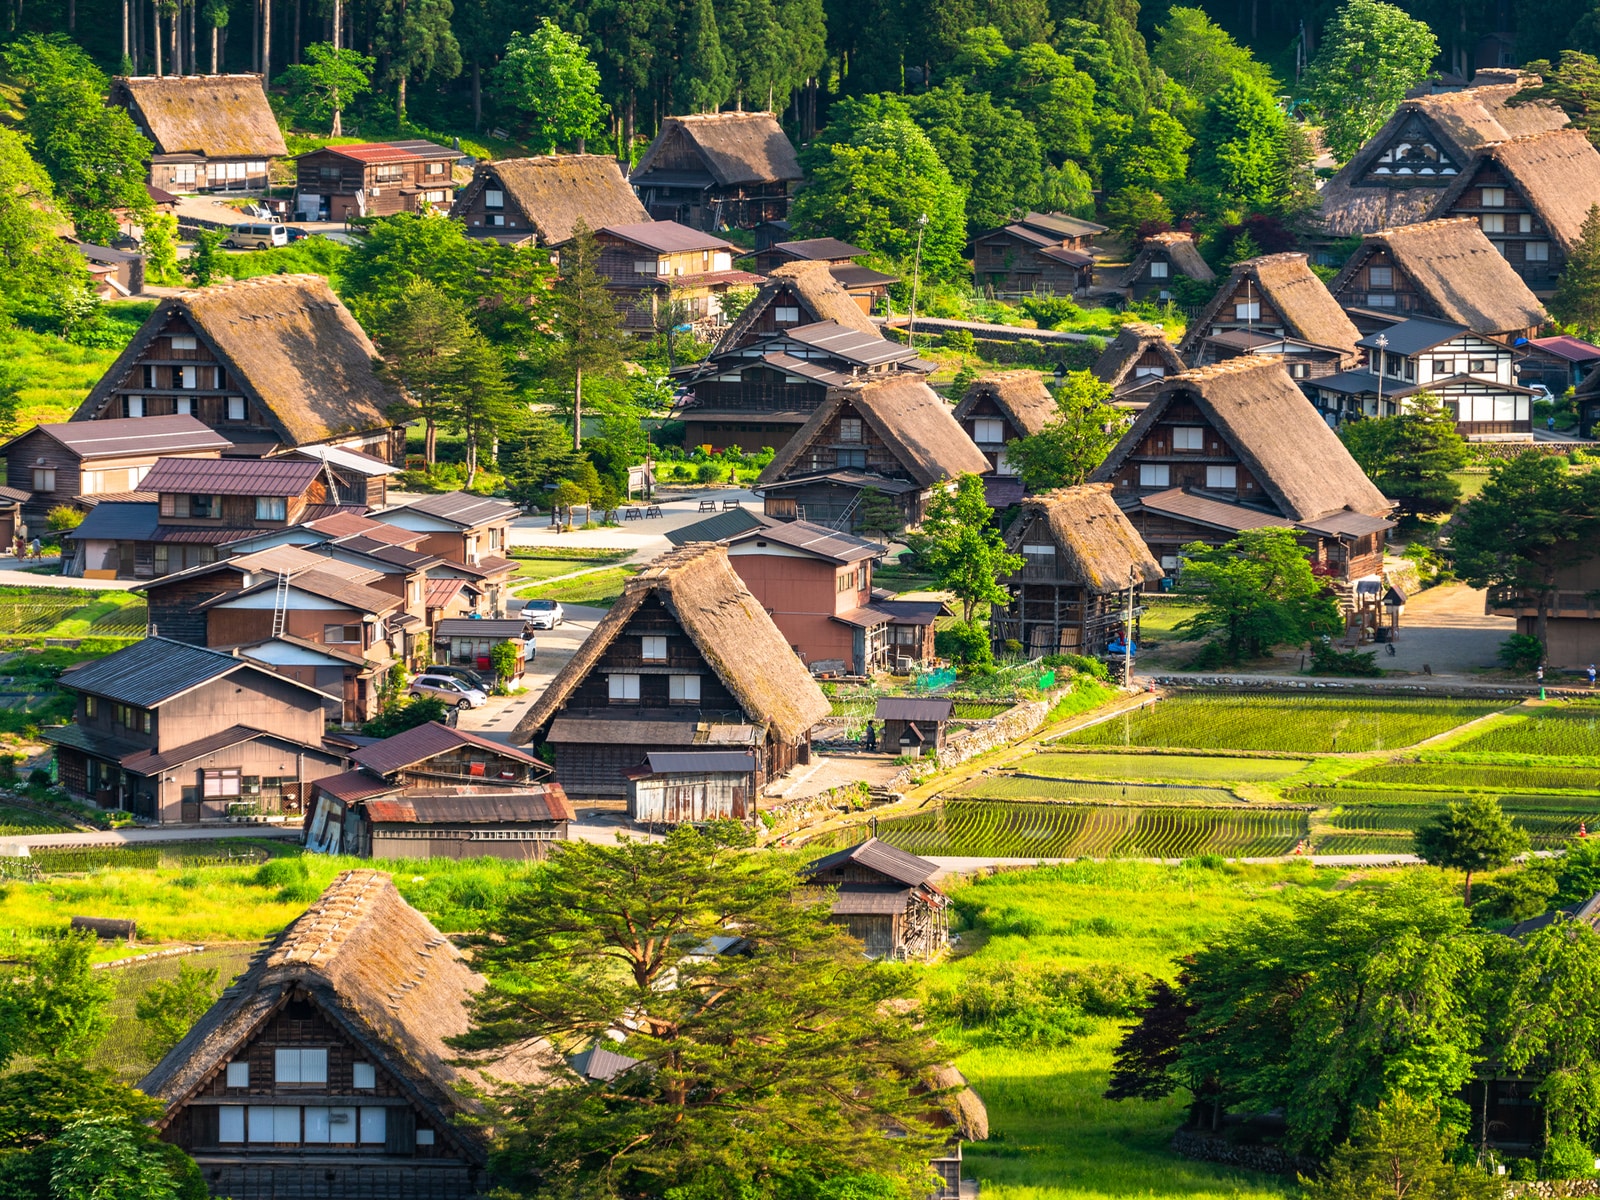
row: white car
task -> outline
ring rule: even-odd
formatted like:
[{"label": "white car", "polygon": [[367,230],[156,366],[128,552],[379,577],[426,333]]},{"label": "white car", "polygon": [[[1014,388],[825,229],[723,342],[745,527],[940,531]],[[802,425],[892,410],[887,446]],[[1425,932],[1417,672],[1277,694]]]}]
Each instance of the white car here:
[{"label": "white car", "polygon": [[477,708],[486,704],[488,698],[485,692],[467,685],[456,679],[443,675],[424,674],[412,680],[407,692],[414,697],[429,697],[441,700],[445,705],[461,709]]},{"label": "white car", "polygon": [[521,613],[522,618],[532,629],[547,629],[552,630],[564,623],[564,610],[560,602],[544,599],[528,600]]}]

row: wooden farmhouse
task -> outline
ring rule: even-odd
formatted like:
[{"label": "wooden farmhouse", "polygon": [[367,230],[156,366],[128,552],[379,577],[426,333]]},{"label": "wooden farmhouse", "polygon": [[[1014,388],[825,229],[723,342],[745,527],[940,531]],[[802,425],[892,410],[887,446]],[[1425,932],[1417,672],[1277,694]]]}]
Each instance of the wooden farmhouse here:
[{"label": "wooden farmhouse", "polygon": [[570,794],[579,798],[627,796],[629,773],[652,751],[737,750],[755,755],[754,787],[758,789],[810,756],[810,728],[830,712],[828,702],[766,612],[734,572],[724,546],[701,543],[669,551],[627,582],[623,594],[516,727],[516,741],[548,744],[554,752],[556,776]]},{"label": "wooden farmhouse", "polygon": [[179,293],[162,301],[74,414],[73,422],[168,415],[191,415],[230,441],[229,457],[261,457],[302,446],[333,445],[360,451],[388,463],[404,462],[404,429],[396,426],[396,411],[404,407],[400,393],[375,372],[376,349],[321,275],[267,275]]},{"label": "wooden farmhouse", "polygon": [[1476,334],[1510,344],[1530,336],[1549,320],[1544,308],[1474,220],[1454,217],[1367,234],[1329,289],[1365,332],[1375,333],[1391,322],[1420,316],[1463,325]]},{"label": "wooden farmhouse", "polygon": [[108,103],[127,109],[135,125],[153,144],[148,183],[159,190],[178,194],[205,191],[265,191],[270,184],[270,162],[287,155],[286,145],[267,98],[262,77],[251,75],[119,77],[112,81]]},{"label": "wooden farmhouse", "polygon": [[1555,335],[1548,337],[1531,339],[1520,348],[1525,356],[1516,364],[1518,382],[1525,386],[1543,386],[1555,396],[1561,396],[1570,388],[1578,388],[1600,365],[1600,347],[1570,335]]},{"label": "wooden farmhouse", "polygon": [[737,249],[721,237],[669,221],[647,221],[633,224],[607,226],[595,232],[600,251],[598,271],[605,276],[627,328],[647,335],[684,324],[718,328],[727,324],[721,300],[730,287],[760,284],[760,276],[732,268]]},{"label": "wooden farmhouse", "polygon": [[1116,338],[1111,341],[1094,364],[1092,371],[1096,378],[1113,388],[1113,403],[1131,406],[1140,402],[1143,395],[1167,376],[1183,371],[1187,367],[1160,326],[1139,322],[1127,322],[1122,325]]},{"label": "wooden farmhouse", "polygon": [[96,423],[40,424],[0,446],[6,460],[8,486],[27,494],[21,516],[31,530],[43,532],[49,509],[140,490],[143,479],[159,458],[214,458],[231,447],[231,442],[190,415],[133,419],[116,419]]},{"label": "wooden farmhouse", "polygon": [[1561,129],[1512,139],[1484,147],[1439,201],[1434,217],[1471,217],[1477,221],[1488,241],[1536,295],[1550,296],[1574,246],[1595,196],[1600,194],[1600,154],[1580,129]]},{"label": "wooden farmhouse", "polygon": [[[1128,591],[1141,592],[1162,582],[1164,571],[1117,502],[1110,483],[1092,483],[1028,497],[1005,535],[1007,548],[1023,557],[1023,568],[1004,581],[1012,599],[991,615],[991,634],[997,647],[1033,657],[1057,653],[1102,654],[1115,634],[1136,634],[1127,629]],[[1137,603],[1132,607],[1135,623],[1143,609]],[[1006,645],[1015,642],[1020,651]]]},{"label": "wooden farmhouse", "polygon": [[653,220],[669,220],[710,232],[725,227],[752,229],[766,221],[787,218],[792,190],[804,177],[794,148],[772,112],[723,112],[669,117],[662,122],[661,131],[632,172],[629,181]]},{"label": "wooden farmhouse", "polygon": [[1199,253],[1191,235],[1179,232],[1164,232],[1150,235],[1144,241],[1123,274],[1122,291],[1127,299],[1136,303],[1152,301],[1161,302],[1173,299],[1173,282],[1181,278],[1200,283],[1212,283],[1216,274]]},{"label": "wooden farmhouse", "polygon": [[974,236],[974,267],[976,287],[993,296],[1010,297],[1041,295],[1069,296],[1092,285],[1095,262],[1092,251],[1093,239],[1107,228],[1063,213],[1031,213],[1001,228]]},{"label": "wooden farmhouse", "polygon": [[[388,1200],[465,1200],[486,1191],[487,1146],[481,1128],[461,1120],[473,1111],[461,1088],[487,1082],[447,1040],[469,1030],[467,1000],[484,985],[445,936],[401,898],[388,875],[368,869],[341,873],[319,899],[254,958],[244,973],[139,1084],[166,1107],[155,1128],[198,1163],[212,1195],[242,1200],[280,1200],[284,1196],[384,1197]],[[478,1064],[490,1077],[509,1083],[536,1082],[546,1067],[532,1051]]]},{"label": "wooden farmhouse", "polygon": [[1390,416],[1409,410],[1414,396],[1431,395],[1456,419],[1458,432],[1470,441],[1532,441],[1531,390],[1515,383],[1514,352],[1504,344],[1476,334],[1463,325],[1413,317],[1357,342],[1366,359],[1358,369],[1315,380],[1308,391],[1332,425],[1364,417]]},{"label": "wooden farmhouse", "polygon": [[937,865],[873,838],[813,861],[801,870],[808,885],[831,891],[833,918],[863,944],[869,957],[899,960],[918,959],[926,961],[938,955],[948,944],[948,897],[931,882]]},{"label": "wooden farmhouse", "polygon": [[947,727],[953,714],[953,701],[945,697],[891,697],[880,697],[875,704],[874,719],[882,722],[881,745],[884,752],[919,757],[929,753],[936,753],[943,748]]},{"label": "wooden farmhouse", "polygon": [[899,282],[899,278],[859,265],[855,260],[868,252],[833,237],[800,240],[784,240],[772,242],[758,249],[755,258],[756,270],[766,274],[789,262],[826,262],[833,279],[850,294],[865,313],[870,314],[874,305],[886,297],[888,287]]},{"label": "wooden farmhouse", "polygon": [[455,199],[452,169],[461,152],[422,139],[397,142],[331,145],[297,156],[294,211],[301,220],[334,221],[447,209]]},{"label": "wooden farmhouse", "polygon": [[1183,359],[1198,366],[1206,338],[1236,330],[1278,338],[1289,337],[1334,351],[1346,362],[1355,356],[1354,343],[1361,334],[1321,280],[1311,271],[1304,253],[1280,253],[1238,262],[1209,304],[1188,326],[1178,349]]},{"label": "wooden farmhouse", "polygon": [[1278,360],[1244,357],[1170,377],[1090,479],[1114,485],[1112,494],[1165,572],[1179,568],[1182,545],[1197,541],[1218,547],[1249,528],[1293,527],[1311,552],[1312,569],[1343,595],[1355,582],[1381,577],[1391,504],[1373,485]]},{"label": "wooden farmhouse", "polygon": [[759,476],[756,485],[767,514],[782,519],[803,519],[849,532],[859,528],[862,496],[871,490],[898,506],[905,527],[918,526],[932,492],[965,473],[984,475],[990,463],[962,429],[940,397],[921,379],[891,378],[831,392]]},{"label": "wooden farmhouse", "polygon": [[[70,536],[74,548],[65,573],[92,578],[152,578],[215,561],[219,548],[261,530],[280,530],[345,510],[331,502],[339,486],[322,462],[300,459],[163,458],[158,458],[133,493],[98,501]],[[95,422],[67,428],[94,428],[103,423]]]},{"label": "wooden farmhouse", "polygon": [[627,815],[635,825],[666,825],[722,819],[745,820],[754,815],[757,789],[755,772],[756,756],[748,750],[692,750],[684,751],[649,751],[640,765],[627,773]]},{"label": "wooden farmhouse", "polygon": [[1061,413],[1040,372],[1032,370],[1014,370],[996,373],[973,380],[951,414],[987,460],[991,473],[985,478],[986,489],[991,506],[1002,510],[1022,497],[1022,484],[1016,467],[1006,459],[1005,447],[1013,440],[1038,434]]},{"label": "wooden farmhouse", "polygon": [[60,785],[79,798],[165,824],[226,819],[238,806],[255,806],[256,811],[298,811],[312,781],[340,771],[340,757],[321,745],[328,710],[337,705],[324,693],[233,655],[153,636],[64,673],[59,684],[77,701],[72,724],[41,729],[41,739],[55,746]]},{"label": "wooden farmhouse", "polygon": [[580,223],[593,231],[612,225],[630,225],[649,220],[648,214],[623,175],[620,165],[610,155],[549,155],[479,163],[472,178],[453,206],[451,215],[466,225],[469,236],[488,236],[513,244],[528,242],[555,249],[571,241]]},{"label": "wooden farmhouse", "polygon": [[884,544],[804,521],[787,521],[742,509],[705,519],[666,534],[674,545],[714,541],[727,545],[730,564],[785,637],[796,655],[816,674],[868,675],[875,671],[927,661],[934,657],[934,625],[944,606],[938,601],[901,601],[873,586],[873,568],[886,552]]},{"label": "wooden farmhouse", "polygon": [[1320,191],[1322,227],[1330,237],[1345,238],[1424,221],[1435,214],[1441,197],[1469,166],[1475,154],[1486,146],[1526,135],[1559,129],[1568,124],[1568,116],[1548,100],[1514,106],[1508,103],[1529,79],[1519,80],[1405,99],[1390,118]]},{"label": "wooden farmhouse", "polygon": [[1518,634],[1535,636],[1541,606],[1545,609],[1546,666],[1558,670],[1578,671],[1600,661],[1600,559],[1591,558],[1557,569],[1551,592],[1542,594],[1534,590],[1511,587],[1491,588],[1486,599],[1486,611],[1489,615],[1516,617]]}]

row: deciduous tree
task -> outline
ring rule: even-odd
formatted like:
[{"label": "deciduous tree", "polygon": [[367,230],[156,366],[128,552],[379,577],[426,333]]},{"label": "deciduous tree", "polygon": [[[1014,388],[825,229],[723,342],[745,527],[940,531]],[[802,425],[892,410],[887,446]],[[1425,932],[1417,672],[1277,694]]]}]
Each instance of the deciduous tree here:
[{"label": "deciduous tree", "polygon": [[0,126],[0,315],[7,309],[45,305],[68,291],[82,291],[88,280],[83,258],[57,236],[55,226],[59,219],[51,180],[29,154],[26,141],[11,129]]},{"label": "deciduous tree", "polygon": [[1496,797],[1479,796],[1448,804],[1445,810],[1418,827],[1414,834],[1416,852],[1426,863],[1446,869],[1462,870],[1465,874],[1464,905],[1470,908],[1473,873],[1502,868],[1529,848],[1529,837],[1504,813]]},{"label": "deciduous tree", "polygon": [[1232,84],[1235,76],[1244,75],[1270,93],[1276,93],[1277,83],[1268,68],[1255,59],[1250,49],[1240,45],[1201,8],[1176,6],[1168,10],[1165,23],[1157,27],[1155,40],[1151,50],[1152,64],[1181,86],[1195,107],[1202,106],[1211,96]]},{"label": "deciduous tree", "polygon": [[1008,551],[988,504],[982,479],[974,474],[962,474],[951,490],[939,489],[929,499],[919,531],[906,539],[919,558],[934,576],[940,588],[951,592],[962,605],[962,621],[971,625],[978,604],[1006,604],[1010,594],[998,581],[1021,569],[1023,558]]},{"label": "deciduous tree", "polygon": [[1127,418],[1109,404],[1113,389],[1088,371],[1069,371],[1055,393],[1057,413],[1038,434],[1017,438],[1008,444],[1005,451],[1008,462],[1017,470],[1027,491],[1036,492],[1083,483],[1116,443]]},{"label": "deciduous tree", "polygon": [[1310,570],[1309,551],[1298,543],[1293,529],[1271,527],[1246,531],[1217,548],[1196,542],[1185,546],[1178,590],[1196,597],[1201,606],[1198,612],[1175,626],[1186,641],[1215,636],[1222,655],[1229,663],[1262,656],[1275,646],[1301,644],[1316,636],[1333,634],[1344,628],[1336,602]]},{"label": "deciduous tree", "polygon": [[1254,76],[1239,74],[1228,84],[1214,92],[1206,102],[1199,122],[1194,153],[1195,175],[1229,202],[1255,211],[1275,208],[1289,191],[1286,157],[1287,131],[1285,117],[1274,96]]},{"label": "deciduous tree", "polygon": [[1402,9],[1378,0],[1346,0],[1326,25],[1320,47],[1311,64],[1306,81],[1309,98],[1321,117],[1325,143],[1338,161],[1347,161],[1389,117],[1410,89],[1427,77],[1428,69],[1439,52],[1438,40],[1425,22],[1413,19]]},{"label": "deciduous tree", "polygon": [[115,210],[125,210],[142,219],[153,210],[145,185],[146,163],[153,145],[140,133],[125,109],[105,105],[102,83],[94,78],[66,76],[42,81],[28,92],[23,128],[31,140],[36,157],[50,177],[60,203],[71,216],[81,238],[106,245],[119,234]]},{"label": "deciduous tree", "polygon": [[369,91],[376,59],[348,48],[335,49],[331,43],[314,43],[305,48],[302,61],[287,68],[279,77],[278,83],[285,88],[291,103],[306,120],[328,123],[337,131],[341,112]]},{"label": "deciduous tree", "polygon": [[581,41],[545,17],[531,33],[514,32],[492,74],[497,101],[518,113],[525,122],[530,147],[537,154],[547,154],[564,147],[581,147],[586,139],[599,133],[605,106],[599,95],[600,75]]},{"label": "deciduous tree", "polygon": [[158,1060],[177,1043],[212,1005],[219,994],[217,968],[193,968],[188,962],[180,962],[177,976],[170,980],[159,980],[151,984],[135,1003],[135,1016],[144,1028],[146,1051],[153,1060]]},{"label": "deciduous tree", "polygon": [[109,977],[91,970],[90,961],[95,942],[93,934],[73,933],[51,940],[0,983],[0,1043],[10,1034],[10,1046],[0,1044],[0,1058],[19,1053],[34,1058],[69,1061],[82,1060],[95,1049],[111,1025],[110,1004],[116,991]]}]

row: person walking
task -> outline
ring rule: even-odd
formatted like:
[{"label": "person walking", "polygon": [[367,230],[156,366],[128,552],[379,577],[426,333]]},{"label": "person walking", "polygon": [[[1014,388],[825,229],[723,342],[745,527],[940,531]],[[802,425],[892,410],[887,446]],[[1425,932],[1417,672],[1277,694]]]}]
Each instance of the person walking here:
[{"label": "person walking", "polygon": [[1595,688],[1597,675],[1596,664],[1591,662],[1587,669],[1588,684],[1591,689]]}]

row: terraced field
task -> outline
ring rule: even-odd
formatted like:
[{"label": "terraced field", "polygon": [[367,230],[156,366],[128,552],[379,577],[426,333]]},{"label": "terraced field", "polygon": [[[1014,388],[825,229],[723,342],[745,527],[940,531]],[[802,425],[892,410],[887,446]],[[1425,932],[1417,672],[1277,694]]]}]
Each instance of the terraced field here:
[{"label": "terraced field", "polygon": [[1454,747],[1457,753],[1511,753],[1544,756],[1600,756],[1600,705],[1581,702],[1568,707],[1507,716],[1496,721],[1477,736]]},{"label": "terraced field", "polygon": [[1275,781],[1300,771],[1309,760],[1229,757],[1224,756],[1080,753],[1051,753],[1043,751],[1017,765],[1028,774],[1081,779],[1203,781]]},{"label": "terraced field", "polygon": [[70,832],[72,826],[30,809],[9,805],[0,804],[0,836],[62,832]]},{"label": "terraced field", "polygon": [[1110,780],[1099,781],[1067,780],[1020,774],[1004,774],[978,779],[959,793],[962,797],[988,799],[1050,801],[1100,800],[1112,803],[1229,805],[1239,803],[1240,799],[1236,794],[1223,788],[1196,786],[1126,783]]},{"label": "terraced field", "polygon": [[1441,761],[1426,761],[1381,764],[1363,769],[1347,777],[1346,782],[1356,784],[1397,784],[1420,788],[1457,789],[1476,792],[1527,791],[1600,790],[1600,759],[1591,767],[1557,766],[1511,766]]}]

